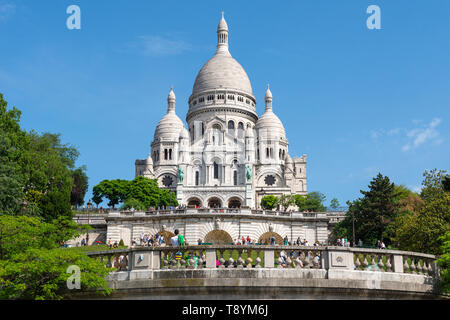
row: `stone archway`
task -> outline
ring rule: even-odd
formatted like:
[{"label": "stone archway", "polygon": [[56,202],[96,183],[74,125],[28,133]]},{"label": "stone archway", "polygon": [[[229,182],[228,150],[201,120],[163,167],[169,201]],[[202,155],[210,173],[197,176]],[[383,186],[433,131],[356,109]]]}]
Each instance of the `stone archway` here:
[{"label": "stone archway", "polygon": [[175,234],[169,231],[165,230],[158,232],[159,235],[163,235],[164,239],[164,244],[165,242],[166,246],[171,246],[171,243],[170,238],[171,238],[176,235]]},{"label": "stone archway", "polygon": [[277,233],[273,232],[266,232],[259,237],[258,243],[269,244],[270,244],[270,238],[273,236],[275,239],[275,244],[282,245],[284,242],[283,238]]},{"label": "stone archway", "polygon": [[242,202],[240,198],[236,197],[233,197],[228,200],[228,208],[240,208],[242,204]]},{"label": "stone archway", "polygon": [[208,199],[208,207],[211,208],[221,208],[222,206],[222,200],[217,197],[210,197],[212,198]]},{"label": "stone archway", "polygon": [[192,197],[187,200],[187,206],[190,207],[201,207],[202,203],[202,202],[199,198],[195,197]]},{"label": "stone archway", "polygon": [[216,245],[222,245],[233,242],[232,237],[226,231],[222,230],[211,230],[205,237],[203,241],[203,242],[208,243],[212,243]]}]

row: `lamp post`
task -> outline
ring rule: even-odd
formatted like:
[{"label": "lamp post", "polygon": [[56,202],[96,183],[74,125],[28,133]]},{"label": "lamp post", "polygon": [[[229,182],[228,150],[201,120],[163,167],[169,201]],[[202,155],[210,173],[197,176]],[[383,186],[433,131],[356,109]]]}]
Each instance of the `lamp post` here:
[{"label": "lamp post", "polygon": [[90,224],[90,211],[92,207],[92,203],[90,199],[88,203],[87,202],[88,216],[88,224]]},{"label": "lamp post", "polygon": [[352,221],[353,237],[353,247],[355,247],[355,233],[354,218],[354,211],[352,211]]}]

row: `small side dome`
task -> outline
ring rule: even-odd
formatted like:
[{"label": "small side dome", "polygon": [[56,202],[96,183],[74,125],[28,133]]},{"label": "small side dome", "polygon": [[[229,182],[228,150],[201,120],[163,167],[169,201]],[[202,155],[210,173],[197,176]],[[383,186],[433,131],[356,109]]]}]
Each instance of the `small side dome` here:
[{"label": "small side dome", "polygon": [[168,106],[167,113],[160,121],[156,127],[154,135],[154,141],[161,140],[165,140],[178,141],[180,133],[180,130],[184,129],[184,125],[181,119],[176,115],[175,110],[175,95],[172,87],[168,97]]},{"label": "small side dome", "polygon": [[265,102],[266,104],[264,113],[258,120],[255,127],[257,131],[259,136],[265,136],[273,138],[285,138],[286,136],[284,127],[282,123],[278,117],[273,113],[272,106],[272,94],[268,85],[265,96]]}]

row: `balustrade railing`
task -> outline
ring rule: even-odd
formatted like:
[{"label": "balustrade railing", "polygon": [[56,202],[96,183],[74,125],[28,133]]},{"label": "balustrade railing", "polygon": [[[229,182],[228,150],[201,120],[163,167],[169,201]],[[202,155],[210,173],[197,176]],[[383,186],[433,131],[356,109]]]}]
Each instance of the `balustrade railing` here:
[{"label": "balustrade railing", "polygon": [[182,269],[195,269],[212,268],[223,269],[282,268],[290,269],[347,270],[366,272],[388,272],[412,274],[433,277],[439,276],[435,256],[419,253],[389,250],[316,246],[292,246],[240,245],[200,245],[202,246],[162,247],[153,247],[122,249],[94,252],[88,253],[89,256],[103,262],[112,272],[123,271],[131,271],[135,269],[169,270]]},{"label": "balustrade railing", "polygon": [[182,209],[160,210],[143,211],[117,210],[110,210],[108,214],[123,216],[149,216],[158,215],[181,214],[225,214],[248,214],[259,215],[280,216],[289,217],[289,216],[310,218],[327,217],[330,219],[337,219],[341,217],[341,216],[328,213],[307,212],[287,211],[277,211],[257,209],[241,208],[186,208]]}]

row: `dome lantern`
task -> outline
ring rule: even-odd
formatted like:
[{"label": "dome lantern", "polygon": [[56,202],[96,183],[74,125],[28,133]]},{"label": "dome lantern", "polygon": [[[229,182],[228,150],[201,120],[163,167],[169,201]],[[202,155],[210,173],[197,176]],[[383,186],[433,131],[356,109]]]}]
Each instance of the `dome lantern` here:
[{"label": "dome lantern", "polygon": [[229,51],[228,50],[228,26],[224,18],[224,13],[222,10],[222,17],[219,23],[217,30],[217,50],[216,54],[225,54],[230,55]]}]

